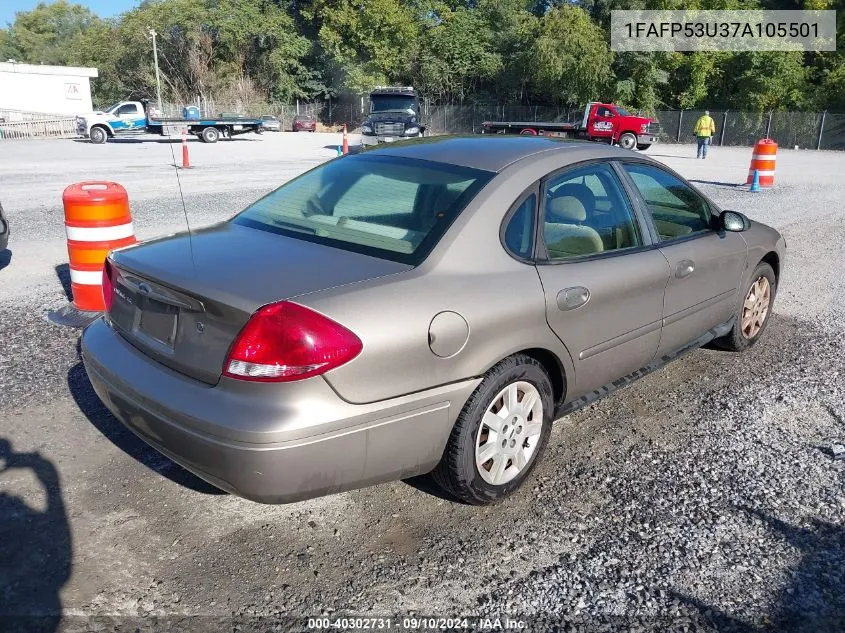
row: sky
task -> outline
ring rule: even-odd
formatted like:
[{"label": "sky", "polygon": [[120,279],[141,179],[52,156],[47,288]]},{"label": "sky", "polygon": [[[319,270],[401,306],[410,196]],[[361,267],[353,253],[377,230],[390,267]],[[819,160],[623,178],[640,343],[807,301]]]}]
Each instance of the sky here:
[{"label": "sky", "polygon": [[[121,13],[133,7],[138,4],[139,0],[70,0],[71,3],[80,4],[88,7],[95,13],[101,17],[110,17]],[[27,11],[32,9],[38,4],[39,0],[0,0],[0,27],[5,27],[14,20],[15,13],[21,11]]]}]

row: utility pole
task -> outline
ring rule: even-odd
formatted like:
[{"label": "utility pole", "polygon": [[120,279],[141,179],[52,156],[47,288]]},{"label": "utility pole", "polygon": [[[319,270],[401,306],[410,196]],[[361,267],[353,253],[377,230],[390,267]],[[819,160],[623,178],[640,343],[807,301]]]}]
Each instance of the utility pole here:
[{"label": "utility pole", "polygon": [[156,78],[157,98],[157,104],[159,116],[162,116],[162,105],[160,83],[159,67],[158,65],[156,40],[157,32],[153,29],[149,27],[149,33],[151,37],[153,45],[154,62]]}]

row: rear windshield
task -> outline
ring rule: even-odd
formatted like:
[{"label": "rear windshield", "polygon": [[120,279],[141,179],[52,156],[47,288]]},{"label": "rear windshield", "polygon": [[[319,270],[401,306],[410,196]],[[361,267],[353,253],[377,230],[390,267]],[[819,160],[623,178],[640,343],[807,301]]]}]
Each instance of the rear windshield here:
[{"label": "rear windshield", "polygon": [[461,211],[494,174],[490,172],[426,161],[388,156],[349,155],[324,164],[285,184],[258,201],[233,218],[234,223],[392,260],[416,265],[424,259]]}]

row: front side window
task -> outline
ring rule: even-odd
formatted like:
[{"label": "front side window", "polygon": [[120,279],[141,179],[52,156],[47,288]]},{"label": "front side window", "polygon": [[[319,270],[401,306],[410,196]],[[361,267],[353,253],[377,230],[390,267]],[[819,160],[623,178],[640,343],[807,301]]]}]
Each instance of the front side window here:
[{"label": "front side window", "polygon": [[124,115],[134,115],[138,113],[137,105],[133,104],[127,104],[120,107],[117,112],[117,116]]},{"label": "front side window", "polygon": [[560,260],[621,250],[641,246],[642,242],[631,204],[611,167],[605,164],[595,164],[566,172],[548,181],[545,192],[543,215],[543,236],[550,260]]},{"label": "front side window", "polygon": [[417,264],[427,255],[464,207],[494,175],[490,172],[420,160],[386,156],[355,155],[326,163],[289,182],[253,204],[233,219],[234,223],[406,263]]},{"label": "front side window", "polygon": [[688,185],[672,174],[656,167],[640,164],[628,164],[623,166],[630,176],[645,202],[661,241],[666,241],[710,230],[710,212],[708,203]]}]

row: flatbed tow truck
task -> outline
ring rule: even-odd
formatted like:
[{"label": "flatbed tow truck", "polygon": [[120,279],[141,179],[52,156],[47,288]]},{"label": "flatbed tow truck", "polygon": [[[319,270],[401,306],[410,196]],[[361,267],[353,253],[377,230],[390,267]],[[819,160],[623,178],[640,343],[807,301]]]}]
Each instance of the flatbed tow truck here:
[{"label": "flatbed tow truck", "polygon": [[250,119],[237,116],[223,116],[211,119],[203,118],[158,118],[147,102],[137,101],[124,101],[113,105],[104,111],[97,111],[76,116],[77,132],[80,136],[90,139],[93,144],[103,144],[115,136],[144,133],[165,136],[180,136],[183,130],[207,143],[216,143],[220,137],[229,138],[233,136],[251,132],[258,134],[262,133],[262,121],[258,119]]},{"label": "flatbed tow truck", "polygon": [[658,141],[660,130],[659,123],[654,119],[633,115],[617,105],[598,102],[591,102],[586,105],[581,120],[576,122],[486,121],[482,123],[482,133],[533,135],[582,139],[619,145],[623,148],[645,150]]}]

